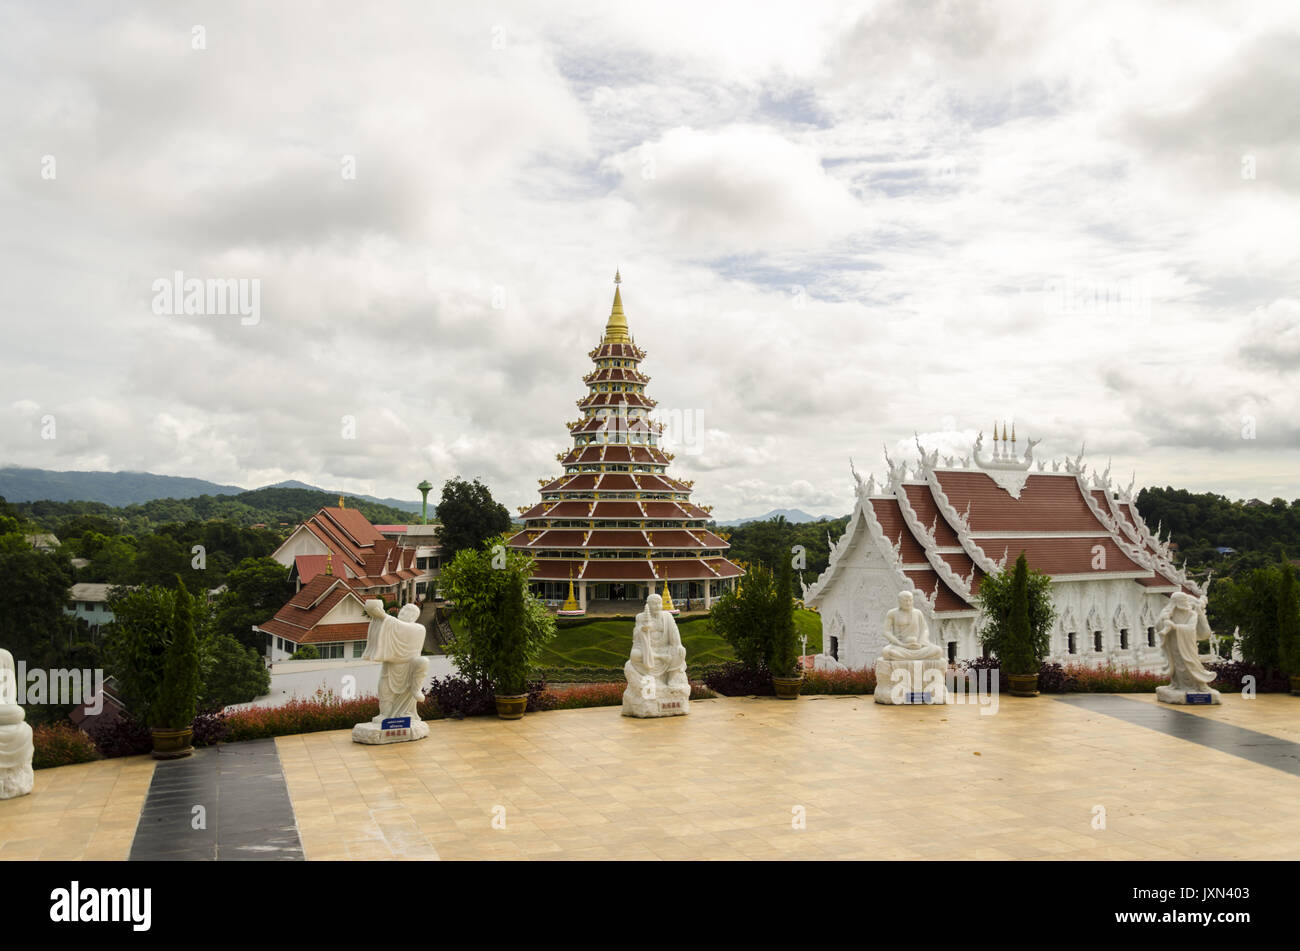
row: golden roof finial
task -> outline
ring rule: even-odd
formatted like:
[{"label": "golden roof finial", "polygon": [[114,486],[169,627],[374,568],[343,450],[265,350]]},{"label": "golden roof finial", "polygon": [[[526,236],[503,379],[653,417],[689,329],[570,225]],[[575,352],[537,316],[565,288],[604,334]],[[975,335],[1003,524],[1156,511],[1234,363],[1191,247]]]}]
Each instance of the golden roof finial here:
[{"label": "golden roof finial", "polygon": [[601,345],[613,343],[630,343],[631,339],[626,318],[623,309],[620,290],[618,286],[621,282],[621,276],[616,270],[616,288],[610,316],[607,323]]},{"label": "golden roof finial", "polygon": [[325,565],[325,575],[332,575],[332,554],[327,553]]},{"label": "golden roof finial", "polygon": [[1015,425],[1013,422],[1012,427],[1012,432],[1011,439],[1012,443],[1016,443],[1016,434]]},{"label": "golden roof finial", "polygon": [[338,498],[338,506],[340,509],[345,508],[344,496],[340,495]]}]

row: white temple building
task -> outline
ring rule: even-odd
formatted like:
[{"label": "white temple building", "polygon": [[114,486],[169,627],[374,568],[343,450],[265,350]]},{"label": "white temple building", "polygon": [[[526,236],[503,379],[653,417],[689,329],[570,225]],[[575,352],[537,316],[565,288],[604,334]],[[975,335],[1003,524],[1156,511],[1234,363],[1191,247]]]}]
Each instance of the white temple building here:
[{"label": "white temple building", "polygon": [[977,633],[982,624],[976,595],[983,577],[1013,563],[1023,549],[1029,566],[1050,576],[1058,616],[1051,634],[1049,662],[1161,669],[1165,663],[1155,637],[1156,622],[1170,595],[1181,589],[1199,598],[1204,591],[1173,563],[1169,545],[1150,530],[1135,507],[1131,489],[1112,486],[1108,471],[1088,477],[1082,456],[1062,462],[1033,461],[1034,440],[1020,457],[1004,425],[1000,439],[995,426],[993,452],[984,451],[982,432],[968,458],[944,457],[920,447],[919,465],[894,464],[886,453],[887,478],[883,486],[854,472],[857,499],[845,534],[831,546],[829,566],[812,586],[804,585],[805,604],[822,613],[824,653],[850,669],[873,665],[885,641],[878,627],[902,589],[915,589],[935,642],[945,646],[950,661],[982,656]]}]

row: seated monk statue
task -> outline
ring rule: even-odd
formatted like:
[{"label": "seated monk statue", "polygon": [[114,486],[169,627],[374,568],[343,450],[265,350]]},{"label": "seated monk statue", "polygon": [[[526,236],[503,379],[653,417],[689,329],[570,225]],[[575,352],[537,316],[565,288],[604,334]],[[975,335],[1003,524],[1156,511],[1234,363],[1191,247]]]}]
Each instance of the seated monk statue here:
[{"label": "seated monk statue", "polygon": [[0,800],[26,795],[32,791],[34,783],[32,763],[34,752],[32,728],[25,722],[25,711],[17,702],[17,680],[13,656],[6,650],[0,648]]},{"label": "seated monk statue", "polygon": [[889,643],[885,645],[880,655],[882,659],[893,662],[938,659],[943,655],[942,649],[929,640],[928,625],[922,612],[914,607],[914,596],[912,591],[901,591],[898,596],[898,607],[889,611],[886,616],[883,634]]},{"label": "seated monk statue", "polygon": [[662,716],[665,710],[684,713],[689,700],[690,686],[686,672],[686,654],[674,618],[662,609],[662,595],[654,593],[648,597],[645,609],[636,616],[633,634],[633,645],[624,670],[628,685],[624,694],[623,713],[634,716]]}]

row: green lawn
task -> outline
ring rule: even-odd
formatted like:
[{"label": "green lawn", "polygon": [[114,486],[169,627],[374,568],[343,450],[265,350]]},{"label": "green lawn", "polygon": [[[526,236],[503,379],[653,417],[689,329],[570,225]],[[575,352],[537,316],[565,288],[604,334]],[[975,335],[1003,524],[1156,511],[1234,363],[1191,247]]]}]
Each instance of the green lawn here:
[{"label": "green lawn", "polygon": [[[572,667],[589,666],[619,668],[626,662],[631,646],[633,619],[595,620],[571,627],[561,628],[541,656],[538,666],[555,667]],[[707,617],[694,617],[677,621],[688,661],[691,667],[734,660],[732,649],[722,639],[710,631]],[[799,635],[807,634],[809,654],[821,651],[821,624],[819,615],[812,611],[796,610],[795,619]]]}]

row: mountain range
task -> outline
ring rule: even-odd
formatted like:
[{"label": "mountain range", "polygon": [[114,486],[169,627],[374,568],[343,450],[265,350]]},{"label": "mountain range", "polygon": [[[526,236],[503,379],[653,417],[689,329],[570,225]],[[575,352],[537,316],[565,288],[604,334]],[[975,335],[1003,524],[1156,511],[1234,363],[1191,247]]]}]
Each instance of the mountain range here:
[{"label": "mountain range", "polygon": [[832,516],[814,516],[798,509],[773,509],[764,515],[717,522],[720,527],[734,527],[751,522],[770,520],[782,515],[788,523],[797,523],[815,522],[834,517]]},{"label": "mountain range", "polygon": [[[11,502],[23,502],[45,500],[62,502],[73,501],[99,502],[117,507],[143,503],[159,499],[182,499],[208,495],[215,496],[240,494],[251,490],[241,486],[220,484],[196,478],[161,475],[147,472],[63,471],[3,466],[0,470],[0,496]],[[350,492],[339,493],[295,480],[286,480],[263,488],[291,488],[343,494],[410,512],[420,512],[421,502],[373,497]]]}]

